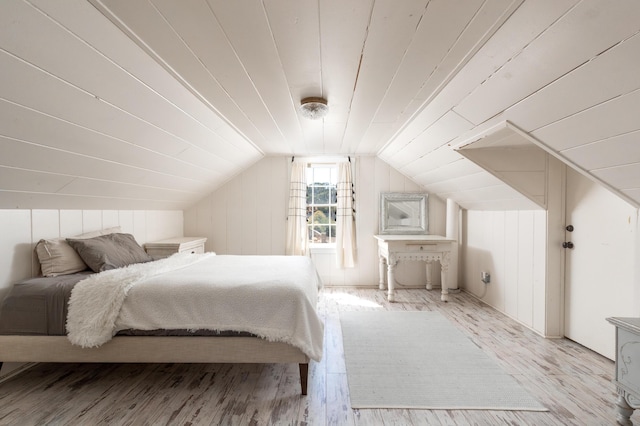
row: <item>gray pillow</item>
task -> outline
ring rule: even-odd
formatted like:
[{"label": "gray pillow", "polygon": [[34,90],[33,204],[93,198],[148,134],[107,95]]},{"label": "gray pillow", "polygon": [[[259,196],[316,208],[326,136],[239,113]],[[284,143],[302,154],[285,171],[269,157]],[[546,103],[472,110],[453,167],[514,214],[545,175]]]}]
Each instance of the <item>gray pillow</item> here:
[{"label": "gray pillow", "polygon": [[67,239],[68,244],[73,248],[87,265],[95,272],[100,272],[112,269],[120,268],[131,264],[148,262],[153,260],[136,241],[132,234],[114,233],[110,234],[87,239]]},{"label": "gray pillow", "polygon": [[[70,274],[86,270],[87,266],[77,253],[65,240],[65,238],[56,238],[54,239],[41,239],[37,244],[35,248],[41,266],[42,276],[49,277]],[[118,226],[103,230],[95,231],[82,234],[70,237],[74,239],[85,239],[113,233],[120,233],[122,229]]]}]

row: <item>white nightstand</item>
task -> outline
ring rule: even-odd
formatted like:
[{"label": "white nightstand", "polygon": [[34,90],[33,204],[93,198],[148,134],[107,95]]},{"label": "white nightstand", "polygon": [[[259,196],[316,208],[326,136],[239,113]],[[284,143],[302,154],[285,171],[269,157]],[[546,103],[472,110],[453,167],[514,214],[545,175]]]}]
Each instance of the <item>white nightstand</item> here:
[{"label": "white nightstand", "polygon": [[204,245],[207,239],[204,237],[176,237],[158,241],[145,243],[145,249],[148,254],[156,260],[167,257],[175,253],[181,252],[200,253],[204,253]]}]

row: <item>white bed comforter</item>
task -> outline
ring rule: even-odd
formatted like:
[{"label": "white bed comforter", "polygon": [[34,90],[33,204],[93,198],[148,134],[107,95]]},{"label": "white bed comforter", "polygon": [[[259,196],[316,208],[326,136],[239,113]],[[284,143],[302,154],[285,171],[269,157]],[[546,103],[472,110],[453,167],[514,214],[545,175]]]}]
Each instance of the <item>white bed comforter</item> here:
[{"label": "white bed comforter", "polygon": [[323,340],[323,325],[316,312],[316,307],[320,280],[310,258],[291,256],[217,256],[211,253],[200,254],[178,253],[166,259],[99,273],[78,283],[73,289],[69,303],[67,323],[68,338],[73,344],[85,347],[97,347],[110,340],[118,331],[127,329],[148,330],[164,329],[213,330],[230,330],[248,332],[269,340],[283,342],[296,346],[310,358],[316,360],[321,359]]}]

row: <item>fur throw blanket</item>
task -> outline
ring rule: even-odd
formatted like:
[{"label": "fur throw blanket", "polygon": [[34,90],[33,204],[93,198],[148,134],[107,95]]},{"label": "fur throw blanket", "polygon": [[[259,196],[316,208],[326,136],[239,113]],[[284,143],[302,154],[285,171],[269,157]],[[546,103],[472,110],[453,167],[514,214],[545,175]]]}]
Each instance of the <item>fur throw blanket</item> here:
[{"label": "fur throw blanket", "polygon": [[215,255],[215,253],[206,253],[202,255],[195,256],[190,253],[177,253],[167,258],[148,263],[133,264],[126,267],[101,272],[81,281],[75,285],[70,296],[66,326],[69,339],[71,343],[85,348],[90,347],[97,347],[110,340],[116,332],[115,324],[127,294],[134,285],[146,279],[156,275],[186,267]]}]

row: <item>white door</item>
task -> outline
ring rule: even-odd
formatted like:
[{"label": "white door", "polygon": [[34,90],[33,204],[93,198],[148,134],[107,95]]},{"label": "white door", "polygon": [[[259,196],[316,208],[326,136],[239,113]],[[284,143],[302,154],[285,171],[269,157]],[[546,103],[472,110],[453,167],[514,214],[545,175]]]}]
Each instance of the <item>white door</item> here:
[{"label": "white door", "polygon": [[573,248],[565,248],[565,336],[611,359],[615,357],[615,344],[614,327],[606,321],[607,317],[638,316],[638,291],[634,286],[637,242],[637,209],[603,187],[580,174],[568,168],[566,188],[566,225],[573,225],[573,231],[565,233],[565,243],[572,242]]}]

